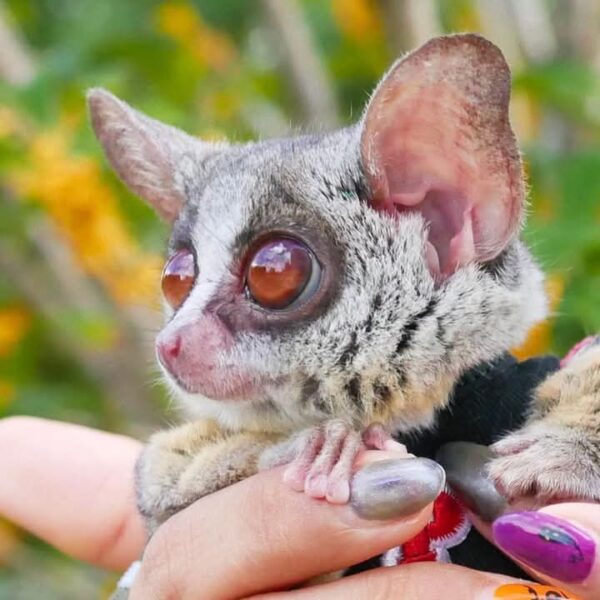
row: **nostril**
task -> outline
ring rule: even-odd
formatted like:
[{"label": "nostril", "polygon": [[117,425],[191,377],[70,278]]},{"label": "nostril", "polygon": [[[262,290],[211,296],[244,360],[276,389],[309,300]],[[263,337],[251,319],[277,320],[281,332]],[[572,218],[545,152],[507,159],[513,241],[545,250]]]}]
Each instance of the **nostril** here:
[{"label": "nostril", "polygon": [[181,335],[176,335],[171,338],[167,340],[159,342],[158,347],[159,351],[163,358],[167,360],[171,360],[175,359],[179,356],[181,348]]}]

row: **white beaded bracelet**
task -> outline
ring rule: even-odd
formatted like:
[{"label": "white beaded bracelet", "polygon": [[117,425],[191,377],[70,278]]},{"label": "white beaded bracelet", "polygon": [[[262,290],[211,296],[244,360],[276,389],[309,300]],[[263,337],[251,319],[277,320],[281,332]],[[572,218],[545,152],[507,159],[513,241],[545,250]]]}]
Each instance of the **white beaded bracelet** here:
[{"label": "white beaded bracelet", "polygon": [[134,561],[120,579],[114,592],[110,599],[111,600],[127,600],[131,588],[139,571],[141,565],[141,561]]}]

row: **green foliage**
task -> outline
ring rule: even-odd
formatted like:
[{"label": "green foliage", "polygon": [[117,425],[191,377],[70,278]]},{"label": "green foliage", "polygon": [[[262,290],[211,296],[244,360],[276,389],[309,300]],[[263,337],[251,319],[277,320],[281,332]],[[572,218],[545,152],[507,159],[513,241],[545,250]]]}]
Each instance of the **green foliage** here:
[{"label": "green foliage", "polygon": [[[0,257],[18,267],[0,275],[0,416],[23,413],[72,421],[115,430],[138,431],[139,416],[154,424],[166,405],[162,392],[146,384],[152,378],[136,338],[149,338],[149,332],[131,318],[141,303],[119,298],[113,272],[102,278],[90,263],[77,261],[89,249],[60,223],[65,211],[78,210],[76,200],[89,195],[90,213],[80,216],[79,225],[89,218],[107,218],[121,233],[140,264],[153,263],[161,253],[167,231],[148,207],[126,192],[106,165],[85,118],[84,91],[91,86],[105,86],[140,109],[201,136],[224,136],[240,140],[285,133],[286,128],[302,124],[304,112],[300,91],[290,82],[290,72],[279,36],[263,13],[263,2],[242,0],[9,0],[5,3],[14,27],[33,56],[35,76],[21,86],[0,83]],[[531,186],[531,214],[525,234],[540,262],[563,287],[547,346],[545,336],[535,349],[563,352],[583,336],[600,329],[600,82],[597,71],[571,49],[556,54],[562,58],[535,63],[523,60],[514,75],[516,97],[528,104],[530,115],[520,119]],[[300,0],[301,15],[314,38],[314,49],[331,84],[341,123],[355,120],[375,83],[393,58],[382,2],[371,0]],[[0,555],[0,598],[91,598],[104,575],[67,560],[41,544],[16,534],[16,550],[8,556]],[[483,21],[471,0],[438,0],[439,24],[445,30],[475,28]],[[125,356],[136,360],[141,401],[118,398],[112,384],[116,374],[133,375],[129,364],[118,369]],[[35,147],[53,148],[49,132],[65,143],[65,157],[57,149],[36,162]],[[55,248],[70,251],[73,264],[53,255]],[[112,237],[97,251],[99,258],[110,256]],[[14,182],[23,171],[29,175],[29,188]],[[40,190],[40,185],[56,177],[58,187]],[[47,161],[56,161],[56,167],[42,172]],[[156,307],[156,289],[147,302]]]}]

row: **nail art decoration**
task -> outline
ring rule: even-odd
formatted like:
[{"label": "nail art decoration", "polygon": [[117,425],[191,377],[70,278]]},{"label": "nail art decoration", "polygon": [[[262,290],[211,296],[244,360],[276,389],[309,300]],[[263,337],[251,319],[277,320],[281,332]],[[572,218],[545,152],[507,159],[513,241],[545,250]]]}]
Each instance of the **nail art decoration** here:
[{"label": "nail art decoration", "polygon": [[494,592],[494,600],[578,600],[580,599],[576,596],[552,586],[548,586],[531,583],[532,584],[522,584],[509,584],[501,586]]},{"label": "nail art decoration", "polygon": [[512,556],[539,572],[564,582],[582,582],[588,577],[595,559],[595,542],[587,533],[566,521],[542,512],[520,512],[502,516],[493,523],[493,536],[498,546]]},{"label": "nail art decoration", "polygon": [[581,549],[574,538],[562,529],[558,528],[555,526],[542,526],[538,535],[540,538],[548,542],[560,545],[564,547],[568,547],[572,550],[568,556],[568,561],[573,564],[585,561],[585,558]]}]

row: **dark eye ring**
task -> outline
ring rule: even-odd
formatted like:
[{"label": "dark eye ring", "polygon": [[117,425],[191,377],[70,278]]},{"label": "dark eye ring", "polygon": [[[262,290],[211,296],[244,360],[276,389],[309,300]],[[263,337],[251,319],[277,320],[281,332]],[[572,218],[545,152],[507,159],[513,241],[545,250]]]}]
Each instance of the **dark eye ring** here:
[{"label": "dark eye ring", "polygon": [[290,237],[278,236],[266,239],[254,248],[249,258],[245,276],[245,288],[248,295],[258,306],[270,310],[291,310],[301,305],[312,297],[319,288],[322,271],[321,266],[311,249],[302,241]]}]

